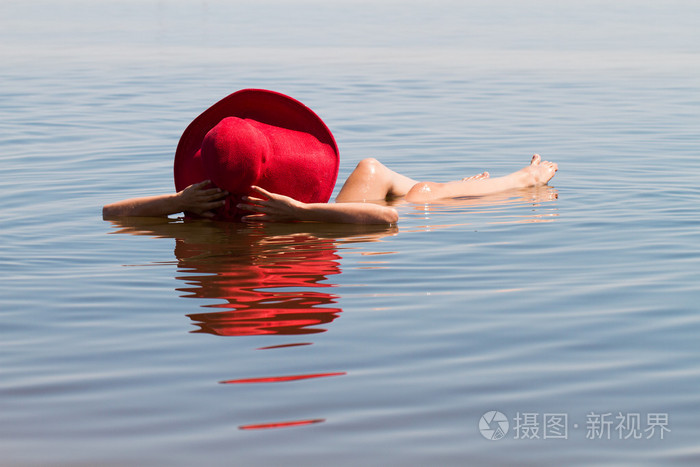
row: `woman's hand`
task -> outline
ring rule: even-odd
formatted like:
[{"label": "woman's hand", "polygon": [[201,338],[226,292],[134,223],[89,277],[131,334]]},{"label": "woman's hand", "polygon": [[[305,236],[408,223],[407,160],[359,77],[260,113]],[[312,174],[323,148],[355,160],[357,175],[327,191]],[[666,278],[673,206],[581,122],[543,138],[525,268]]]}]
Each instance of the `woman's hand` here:
[{"label": "woman's hand", "polygon": [[238,208],[256,213],[242,218],[245,221],[261,221],[284,222],[299,220],[303,220],[302,215],[305,204],[290,197],[273,193],[256,186],[252,186],[253,191],[267,199],[248,196],[243,197],[243,203],[237,205]]},{"label": "woman's hand", "polygon": [[395,224],[398,220],[398,214],[394,208],[368,203],[305,203],[283,195],[269,192],[259,187],[253,186],[252,189],[258,194],[267,199],[247,196],[242,198],[245,203],[238,204],[237,208],[257,213],[243,217],[243,221],[272,221],[277,222],[306,221],[333,223],[372,224]]},{"label": "woman's hand", "polygon": [[208,179],[204,181],[191,185],[179,192],[176,196],[181,211],[186,211],[203,217],[210,218],[214,217],[214,210],[225,204],[225,199],[229,193],[216,187],[206,188],[212,184]]}]

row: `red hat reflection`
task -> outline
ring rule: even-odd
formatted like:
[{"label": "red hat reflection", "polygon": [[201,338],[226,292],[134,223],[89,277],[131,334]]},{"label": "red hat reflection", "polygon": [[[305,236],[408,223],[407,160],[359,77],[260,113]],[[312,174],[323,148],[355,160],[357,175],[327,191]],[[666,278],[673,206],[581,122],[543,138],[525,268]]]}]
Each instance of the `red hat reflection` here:
[{"label": "red hat reflection", "polygon": [[266,238],[244,246],[246,252],[225,251],[217,252],[211,250],[215,245],[200,245],[177,241],[175,253],[179,261],[179,270],[189,274],[177,278],[187,283],[188,287],[177,289],[187,293],[186,297],[226,300],[227,303],[203,305],[208,308],[223,308],[227,310],[192,314],[188,315],[199,328],[196,332],[225,336],[238,336],[272,334],[295,335],[325,332],[320,326],[336,319],[342,309],[335,306],[338,296],[314,289],[333,287],[324,281],[329,277],[341,272],[333,239],[321,239],[308,234],[293,234]]}]

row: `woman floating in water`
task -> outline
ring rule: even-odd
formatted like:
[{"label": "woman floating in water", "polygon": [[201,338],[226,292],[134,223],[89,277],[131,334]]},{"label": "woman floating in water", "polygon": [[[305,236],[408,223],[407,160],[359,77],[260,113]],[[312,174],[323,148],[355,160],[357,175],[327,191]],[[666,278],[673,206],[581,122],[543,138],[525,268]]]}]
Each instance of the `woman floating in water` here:
[{"label": "woman floating in water", "polygon": [[[243,221],[266,221],[277,222],[310,221],[333,223],[390,224],[398,222],[398,213],[393,207],[370,203],[403,197],[408,202],[421,203],[450,198],[488,195],[514,189],[545,185],[555,174],[558,168],[556,163],[544,161],[536,154],[529,165],[506,176],[493,178],[486,172],[460,180],[445,183],[419,182],[393,171],[375,159],[369,158],[361,161],[345,182],[334,203],[305,203],[288,196],[273,193],[256,186],[251,187],[259,196],[245,196],[237,207],[252,214],[242,217]],[[102,215],[107,218],[123,216],[165,216],[182,212],[188,212],[204,217],[214,218],[214,211],[224,205],[229,192],[216,187],[211,187],[211,182],[207,180],[189,186],[178,193],[149,197],[129,199],[104,206]]]},{"label": "woman floating in water", "polygon": [[268,90],[245,89],[234,93],[216,103],[192,121],[181,137],[175,155],[174,170],[176,194],[130,199],[103,206],[103,218],[125,216],[165,216],[181,212],[217,220],[270,221],[276,222],[311,221],[331,223],[392,224],[399,220],[396,209],[371,202],[405,197],[407,201],[421,203],[450,198],[488,195],[509,190],[546,184],[555,174],[557,165],[534,155],[529,166],[504,177],[491,178],[487,172],[449,183],[418,182],[391,170],[375,159],[363,159],[347,179],[334,203],[328,203],[338,175],[339,153],[335,139],[325,124],[312,110],[288,96]]}]

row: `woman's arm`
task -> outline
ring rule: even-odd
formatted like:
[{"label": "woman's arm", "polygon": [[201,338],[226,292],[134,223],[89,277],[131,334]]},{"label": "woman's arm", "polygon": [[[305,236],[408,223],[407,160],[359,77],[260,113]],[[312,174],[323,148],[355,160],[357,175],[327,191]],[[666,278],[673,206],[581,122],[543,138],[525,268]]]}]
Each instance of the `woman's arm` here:
[{"label": "woman's arm", "polygon": [[218,188],[206,188],[211,182],[208,180],[191,185],[178,193],[128,199],[103,206],[103,219],[118,217],[129,216],[160,217],[185,211],[193,213],[203,217],[213,217],[213,210],[225,204],[224,198],[229,194]]},{"label": "woman's arm", "polygon": [[253,190],[268,199],[249,197],[242,198],[248,204],[239,204],[238,208],[257,213],[243,217],[244,221],[271,221],[275,222],[296,221],[312,221],[330,223],[377,224],[392,224],[398,222],[398,213],[394,208],[368,203],[304,203],[289,197],[269,192],[259,187],[253,186]]}]

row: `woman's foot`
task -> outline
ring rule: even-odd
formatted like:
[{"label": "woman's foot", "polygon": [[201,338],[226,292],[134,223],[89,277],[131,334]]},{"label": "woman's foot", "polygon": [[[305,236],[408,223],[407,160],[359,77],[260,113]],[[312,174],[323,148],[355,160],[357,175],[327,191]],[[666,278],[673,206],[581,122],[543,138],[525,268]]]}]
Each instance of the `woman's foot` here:
[{"label": "woman's foot", "polygon": [[555,163],[547,161],[542,161],[540,154],[534,154],[532,158],[529,166],[521,170],[523,176],[523,186],[532,186],[545,185],[555,174],[558,169],[558,165]]}]

